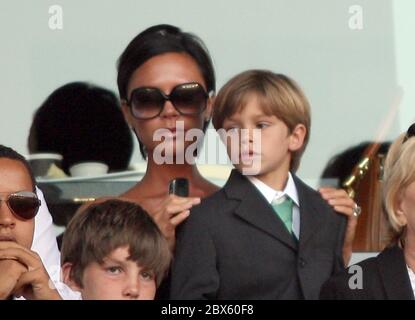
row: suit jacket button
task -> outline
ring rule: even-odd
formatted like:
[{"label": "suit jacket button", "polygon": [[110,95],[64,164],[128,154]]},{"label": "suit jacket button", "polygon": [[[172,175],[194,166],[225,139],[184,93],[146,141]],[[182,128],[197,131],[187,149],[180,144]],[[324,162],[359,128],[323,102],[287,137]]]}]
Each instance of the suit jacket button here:
[{"label": "suit jacket button", "polygon": [[299,264],[301,268],[304,268],[306,265],[306,261],[302,258],[299,259]]}]

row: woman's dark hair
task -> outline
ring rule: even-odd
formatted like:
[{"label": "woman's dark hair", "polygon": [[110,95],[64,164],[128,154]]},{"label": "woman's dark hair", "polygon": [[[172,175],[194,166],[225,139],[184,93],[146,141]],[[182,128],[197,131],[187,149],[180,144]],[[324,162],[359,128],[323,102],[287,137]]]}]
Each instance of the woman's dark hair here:
[{"label": "woman's dark hair", "polygon": [[56,89],[42,104],[35,114],[30,131],[28,145],[29,153],[44,152],[60,153],[63,157],[62,168],[68,174],[69,167],[77,163],[87,161],[98,161],[106,163],[111,171],[120,171],[128,168],[133,149],[133,141],[131,133],[120,108],[117,96],[111,91],[83,82],[73,82]]},{"label": "woman's dark hair", "polygon": [[35,192],[35,188],[36,182],[35,184],[35,179],[30,166],[27,160],[23,156],[13,149],[0,144],[0,159],[2,158],[6,158],[11,160],[15,160],[20,162],[24,165],[27,170],[32,182],[32,191]]},{"label": "woman's dark hair", "polygon": [[[208,92],[215,92],[215,75],[212,61],[206,46],[200,38],[193,34],[181,31],[181,29],[171,25],[163,24],[148,28],[136,36],[128,45],[118,60],[118,72],[117,81],[120,98],[124,100],[128,100],[127,93],[127,87],[133,72],[151,58],[166,53],[174,52],[181,53],[185,53],[192,57],[199,67],[206,84]],[[139,142],[141,155],[146,159],[146,152],[140,140]],[[203,130],[206,130],[208,123],[206,121]]]}]

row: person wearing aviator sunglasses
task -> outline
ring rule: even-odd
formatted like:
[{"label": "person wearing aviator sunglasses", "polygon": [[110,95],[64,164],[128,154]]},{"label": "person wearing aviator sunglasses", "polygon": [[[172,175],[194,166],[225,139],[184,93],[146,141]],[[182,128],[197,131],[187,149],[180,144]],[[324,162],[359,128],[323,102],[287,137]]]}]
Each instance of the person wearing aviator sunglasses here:
[{"label": "person wearing aviator sunglasses", "polygon": [[378,300],[394,299],[414,300],[415,294],[415,124],[412,124],[405,134],[400,135],[391,146],[385,159],[383,183],[383,203],[393,236],[388,247],[381,252],[377,257],[364,260],[358,264],[361,275],[360,288],[352,288],[348,285],[355,280],[355,270],[349,273],[350,269],[357,270],[356,265],[330,279],[323,287],[321,293],[321,299],[374,299]]},{"label": "person wearing aviator sunglasses", "polygon": [[38,254],[30,250],[32,243],[34,231],[34,219],[41,203],[35,192],[35,182],[29,166],[25,159],[15,151],[0,144],[0,299],[5,299],[22,296],[27,299],[61,299],[60,295],[53,286],[49,276]]},{"label": "person wearing aviator sunglasses", "polygon": [[[215,76],[211,59],[202,41],[193,34],[183,32],[178,28],[168,25],[159,25],[151,27],[137,35],[129,44],[120,57],[118,64],[118,76],[117,80],[123,113],[138,140],[143,158],[147,160],[147,171],[143,178],[132,188],[120,196],[123,198],[139,203],[154,219],[173,250],[175,241],[175,228],[188,217],[191,207],[200,203],[201,199],[217,191],[219,188],[201,176],[195,164],[185,162],[179,165],[177,160],[193,142],[178,140],[179,134],[184,134],[191,129],[205,130],[209,124],[215,88]],[[160,129],[166,129],[173,144],[172,152],[173,164],[158,164],[154,156],[154,151],[161,142],[154,139],[154,133]],[[168,193],[170,181],[179,177],[186,178],[189,183],[189,197],[181,197]],[[193,155],[197,157],[197,150]]]}]

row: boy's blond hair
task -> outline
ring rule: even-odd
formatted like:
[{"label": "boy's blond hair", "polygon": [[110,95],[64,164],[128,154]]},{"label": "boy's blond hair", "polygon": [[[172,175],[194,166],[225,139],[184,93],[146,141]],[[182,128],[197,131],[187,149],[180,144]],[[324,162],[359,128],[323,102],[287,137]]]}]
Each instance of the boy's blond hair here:
[{"label": "boy's blond hair", "polygon": [[218,93],[214,104],[212,121],[216,130],[221,129],[225,120],[243,108],[253,94],[257,97],[260,104],[263,109],[267,114],[276,116],[285,123],[291,133],[298,124],[303,124],[306,129],[306,133],[302,147],[291,155],[290,171],[294,172],[298,169],[301,157],[307,145],[309,138],[311,124],[310,105],[301,88],[297,85],[295,81],[282,74],[278,74],[265,70],[248,70],[237,75],[227,82]]}]

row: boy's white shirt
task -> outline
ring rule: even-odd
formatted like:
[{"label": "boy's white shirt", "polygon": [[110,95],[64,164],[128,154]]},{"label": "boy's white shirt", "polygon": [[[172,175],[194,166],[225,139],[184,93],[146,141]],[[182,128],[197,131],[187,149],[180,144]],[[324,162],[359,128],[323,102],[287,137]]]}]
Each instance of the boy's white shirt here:
[{"label": "boy's white shirt", "polygon": [[290,172],[289,171],[287,182],[284,190],[276,190],[272,188],[257,178],[253,176],[246,176],[251,183],[255,186],[268,202],[271,204],[273,200],[281,198],[285,196],[289,197],[293,200],[294,206],[293,205],[292,228],[293,232],[297,239],[299,239],[300,231],[300,213],[299,209],[300,205],[299,202],[298,193],[294,181]]},{"label": "boy's white shirt", "polygon": [[[59,293],[64,300],[77,300],[81,299],[81,293],[74,291],[61,281],[60,253],[57,244],[55,233],[53,229],[53,221],[45,200],[42,191],[36,186],[36,192],[41,202],[41,205],[35,219],[34,235],[31,250],[37,252],[41,258],[44,266]],[[22,297],[16,298],[15,299],[21,300],[25,299]]]}]

